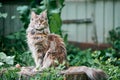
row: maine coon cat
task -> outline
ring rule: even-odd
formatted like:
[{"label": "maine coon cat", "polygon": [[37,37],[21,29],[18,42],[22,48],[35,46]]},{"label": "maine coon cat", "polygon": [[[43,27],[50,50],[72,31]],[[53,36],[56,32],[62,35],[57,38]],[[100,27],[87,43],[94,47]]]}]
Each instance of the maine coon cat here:
[{"label": "maine coon cat", "polygon": [[[65,45],[62,38],[59,35],[50,33],[49,26],[48,22],[47,15],[46,11],[43,11],[42,13],[38,15],[33,12],[31,12],[31,16],[30,23],[26,31],[27,35],[27,41],[29,48],[32,53],[33,58],[36,65],[36,68],[33,70],[37,70],[40,71],[46,68],[48,68],[52,66],[56,66],[58,65],[54,62],[57,60],[59,64],[62,64],[63,62],[67,62],[66,55],[67,55]],[[68,73],[73,72],[71,73],[78,72],[86,72],[84,73],[88,76],[89,80],[107,80],[107,76],[102,70],[91,68],[84,66],[77,67],[75,66],[73,67],[71,67],[61,73]]]},{"label": "maine coon cat", "polygon": [[55,61],[56,59],[59,63],[63,64],[61,63],[66,62],[66,53],[67,55],[65,45],[62,38],[59,35],[55,34],[51,34],[49,28],[48,20],[47,16],[47,12],[45,11],[44,11],[38,15],[34,12],[31,12],[31,17],[29,25],[26,31],[27,37],[27,41],[29,48],[32,53],[32,56],[36,65],[36,70],[38,67],[38,70],[41,70],[47,68],[51,66],[56,66]]}]

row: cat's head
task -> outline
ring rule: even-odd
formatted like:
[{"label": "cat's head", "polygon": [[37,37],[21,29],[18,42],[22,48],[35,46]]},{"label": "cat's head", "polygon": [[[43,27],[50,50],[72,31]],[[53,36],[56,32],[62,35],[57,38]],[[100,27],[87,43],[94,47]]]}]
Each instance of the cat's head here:
[{"label": "cat's head", "polygon": [[45,29],[45,28],[49,27],[48,22],[47,15],[47,11],[44,11],[42,12],[38,15],[34,12],[32,10],[31,15],[30,23],[35,24],[31,27],[33,28],[40,31]]}]

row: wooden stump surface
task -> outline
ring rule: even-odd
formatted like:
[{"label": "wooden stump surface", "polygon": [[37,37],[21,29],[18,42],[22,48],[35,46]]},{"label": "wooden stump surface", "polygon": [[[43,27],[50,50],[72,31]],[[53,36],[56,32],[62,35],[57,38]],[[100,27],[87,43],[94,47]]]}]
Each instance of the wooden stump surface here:
[{"label": "wooden stump surface", "polygon": [[[64,70],[60,72],[61,75],[65,75],[65,76],[64,80],[89,80],[87,76],[84,72],[78,72],[76,71],[72,72],[74,71],[70,72],[69,70],[69,72],[66,70]],[[42,72],[37,72],[33,71],[33,68],[35,67],[22,67],[20,73],[19,71],[19,76],[20,74],[21,78],[23,77],[26,79],[24,80],[29,80],[29,78],[37,74],[42,74]],[[21,80],[23,79],[18,79]]]}]

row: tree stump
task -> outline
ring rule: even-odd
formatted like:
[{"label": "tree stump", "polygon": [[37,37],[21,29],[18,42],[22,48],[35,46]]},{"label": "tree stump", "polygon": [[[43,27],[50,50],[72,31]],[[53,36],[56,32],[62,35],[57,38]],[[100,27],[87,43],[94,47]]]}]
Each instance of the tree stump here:
[{"label": "tree stump", "polygon": [[88,78],[86,74],[87,73],[81,72],[73,72],[71,73],[66,73],[65,76],[64,80],[88,80]]},{"label": "tree stump", "polygon": [[[69,72],[66,70],[61,71],[59,72],[60,74],[65,76],[64,79],[65,80],[89,80],[85,72],[78,72],[76,71],[72,72],[74,71],[70,72],[69,70]],[[23,78],[26,80],[27,80],[31,79],[29,78],[37,74],[42,74],[42,72],[34,72],[32,71],[34,67],[25,67],[21,68],[21,71],[19,73],[20,77],[19,80],[23,80]]]},{"label": "tree stump", "polygon": [[1,79],[0,80],[2,79],[7,80],[14,80],[12,79],[17,80],[35,80],[33,79],[38,80],[59,80],[57,79],[62,80],[108,80],[108,75],[103,71],[99,69],[96,69],[84,66],[72,66],[74,67],[69,67],[69,68],[65,70],[61,70],[61,71],[57,69],[51,68],[44,71],[39,72],[37,71],[32,70],[35,68],[33,67],[23,67],[15,68],[17,67],[12,67],[8,69],[7,68],[3,69],[0,71],[0,75]]}]

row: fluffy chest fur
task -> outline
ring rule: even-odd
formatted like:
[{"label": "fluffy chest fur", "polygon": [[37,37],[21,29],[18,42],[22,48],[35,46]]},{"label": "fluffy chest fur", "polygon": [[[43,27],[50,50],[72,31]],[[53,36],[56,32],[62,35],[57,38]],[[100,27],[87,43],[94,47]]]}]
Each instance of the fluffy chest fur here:
[{"label": "fluffy chest fur", "polygon": [[39,53],[37,54],[41,53],[45,54],[48,49],[49,46],[48,45],[47,35],[41,34],[34,34],[28,33],[27,36],[27,42],[30,49],[33,53],[34,54]]}]

